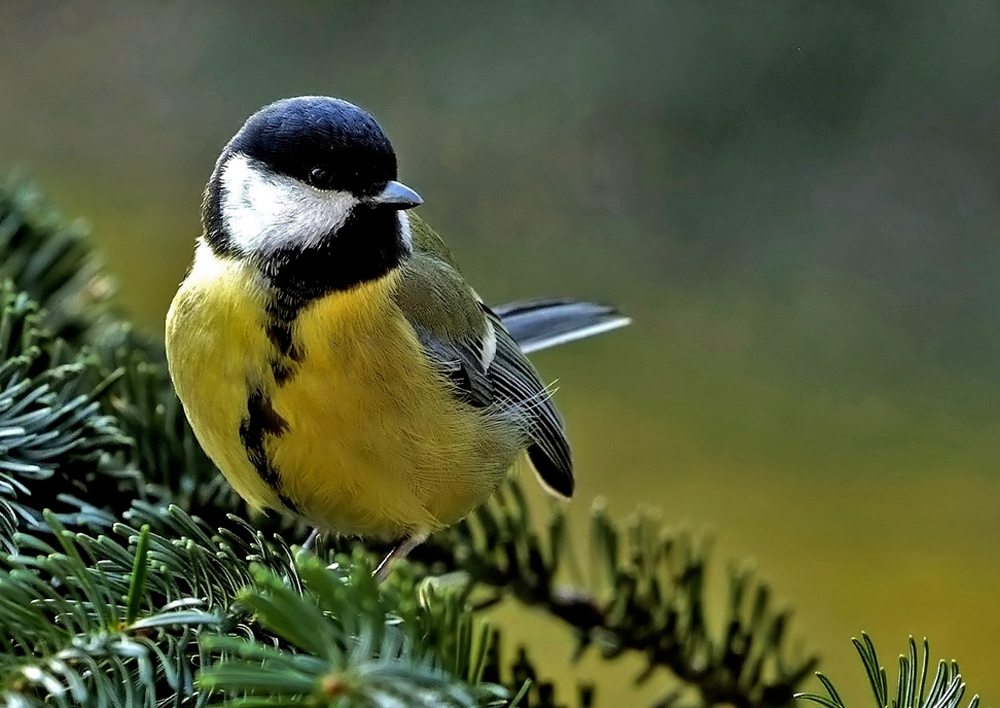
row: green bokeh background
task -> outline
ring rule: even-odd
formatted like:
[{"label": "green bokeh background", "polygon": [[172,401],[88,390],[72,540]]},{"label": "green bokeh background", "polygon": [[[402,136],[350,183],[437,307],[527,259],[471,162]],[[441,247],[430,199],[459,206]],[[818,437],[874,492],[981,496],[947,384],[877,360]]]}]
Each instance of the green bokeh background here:
[{"label": "green bokeh background", "polygon": [[[970,686],[991,703],[1000,698],[997,651],[1000,634],[1000,370],[1000,44],[1000,4],[985,0],[830,2],[693,0],[511,4],[458,2],[39,2],[7,0],[0,7],[0,170],[25,165],[68,214],[87,216],[136,318],[157,331],[199,234],[199,195],[220,148],[250,112],[273,99],[307,93],[339,95],[376,114],[400,154],[400,177],[425,197],[422,213],[450,240],[475,288],[490,300],[566,293],[617,302],[636,320],[630,330],[535,357],[545,376],[561,380],[559,396],[574,442],[581,484],[572,511],[582,535],[588,500],[602,494],[619,517],[639,504],[656,504],[668,522],[715,529],[718,587],[728,560],[752,555],[782,602],[796,607],[795,634],[824,655],[823,667],[855,702],[870,700],[848,638],[866,628],[891,663],[910,633],[930,636],[935,654],[959,658]],[[627,705],[665,689],[663,676],[635,695],[628,684],[639,663],[568,665],[569,635],[538,615],[507,606],[495,614],[518,637],[530,640],[568,687],[579,677],[599,679],[602,705]]]}]

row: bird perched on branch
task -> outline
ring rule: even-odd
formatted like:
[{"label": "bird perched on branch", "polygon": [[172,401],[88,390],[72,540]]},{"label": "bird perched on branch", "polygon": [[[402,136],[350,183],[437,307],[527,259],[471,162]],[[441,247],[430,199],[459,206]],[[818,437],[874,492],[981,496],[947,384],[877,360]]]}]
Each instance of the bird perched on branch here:
[{"label": "bird perched on branch", "polygon": [[169,310],[165,333],[170,374],[198,441],[239,494],[253,507],[286,510],[327,531],[402,540],[401,555],[433,531],[456,522],[486,500],[520,459],[529,461],[546,490],[568,498],[574,489],[571,456],[562,421],[547,389],[523,353],[625,325],[629,321],[610,307],[568,300],[526,302],[491,310],[466,282],[443,240],[412,210],[423,202],[416,192],[398,181],[396,154],[382,129],[368,113],[345,101],[326,97],[300,97],[275,102],[252,115],[224,149],[207,184],[203,206],[204,234],[198,239],[194,261]]}]

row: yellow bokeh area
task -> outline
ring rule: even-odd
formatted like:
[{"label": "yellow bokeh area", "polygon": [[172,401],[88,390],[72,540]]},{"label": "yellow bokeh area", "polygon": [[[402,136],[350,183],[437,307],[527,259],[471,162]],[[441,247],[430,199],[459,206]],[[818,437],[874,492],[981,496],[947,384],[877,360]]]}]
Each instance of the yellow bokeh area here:
[{"label": "yellow bokeh area", "polygon": [[[251,112],[274,99],[301,94],[341,95],[375,114],[399,155],[400,179],[423,195],[422,215],[451,243],[471,284],[490,302],[541,295],[569,295],[616,303],[635,320],[631,328],[533,357],[546,379],[559,379],[558,403],[567,421],[577,466],[578,492],[569,509],[578,547],[585,545],[590,501],[601,496],[619,520],[641,505],[657,508],[665,524],[711,534],[711,609],[723,611],[728,564],[750,562],[771,585],[777,605],[795,609],[790,636],[815,653],[850,706],[871,701],[850,637],[870,632],[892,677],[909,635],[929,638],[933,656],[958,660],[969,688],[991,705],[1000,698],[996,656],[1000,629],[1000,220],[1000,8],[974,0],[814,5],[693,0],[524,4],[295,2],[36,3],[16,0],[0,6],[0,171],[24,168],[67,215],[85,217],[130,311],[142,326],[157,332],[192,254],[203,186],[223,145]],[[597,682],[599,706],[644,705],[670,688],[666,671],[636,690],[630,683],[643,666],[637,656],[606,664],[589,654],[574,668],[570,631],[539,612],[506,603],[489,614],[506,629],[505,651],[523,641],[558,682],[564,703],[578,680]],[[538,492],[531,501],[541,513],[549,502]]]}]

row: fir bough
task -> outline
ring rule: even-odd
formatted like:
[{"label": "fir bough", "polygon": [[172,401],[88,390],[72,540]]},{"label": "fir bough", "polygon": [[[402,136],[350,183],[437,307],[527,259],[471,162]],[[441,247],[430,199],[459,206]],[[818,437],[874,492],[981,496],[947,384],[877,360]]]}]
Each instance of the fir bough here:
[{"label": "fir bough", "polygon": [[102,494],[131,478],[133,487],[137,475],[114,464],[109,458],[129,445],[113,417],[103,414],[100,402],[118,375],[105,375],[94,356],[48,334],[39,307],[23,292],[17,291],[10,282],[0,283],[0,549],[12,554],[16,549],[14,537],[18,529],[36,530],[44,526],[38,505],[30,502],[32,491],[45,491],[47,505],[72,515],[76,524],[109,523],[104,511],[86,499],[100,499]]},{"label": "fir bough", "polygon": [[[858,653],[872,693],[876,708],[960,708],[966,688],[957,662],[939,661],[929,687],[927,682],[931,665],[928,641],[924,639],[919,662],[916,642],[910,636],[907,655],[900,655],[898,660],[899,668],[895,691],[890,695],[887,673],[878,657],[874,644],[868,635],[863,633],[861,639],[852,640]],[[823,673],[818,673],[817,677],[824,687],[826,694],[806,693],[797,694],[797,698],[816,703],[826,708],[848,708],[831,682]],[[966,708],[978,708],[980,700],[978,695],[973,695]]]},{"label": "fir bough", "polygon": [[[160,342],[131,328],[80,225],[68,225],[28,182],[14,178],[0,186],[0,698],[5,706],[200,706],[225,702],[241,706],[506,706],[550,708],[560,704],[551,684],[525,648],[509,666],[500,651],[500,635],[482,622],[476,611],[507,596],[543,610],[562,621],[577,639],[576,657],[593,646],[605,660],[634,652],[647,662],[637,681],[651,680],[661,669],[680,681],[683,689],[666,695],[656,705],[733,705],[745,708],[786,706],[817,660],[788,656],[788,611],[774,608],[768,586],[745,571],[730,572],[728,614],[717,633],[706,609],[707,556],[695,536],[662,529],[650,514],[637,514],[622,528],[595,505],[588,555],[593,578],[584,588],[565,585],[566,565],[575,565],[564,519],[556,512],[539,527],[514,481],[467,520],[433,537],[379,587],[370,574],[381,550],[347,539],[321,539],[315,554],[298,551],[291,541],[304,539],[307,528],[291,519],[250,514],[198,447],[170,385]],[[594,705],[595,688],[584,684],[575,701],[582,708]],[[957,708],[938,703],[911,708]]]}]

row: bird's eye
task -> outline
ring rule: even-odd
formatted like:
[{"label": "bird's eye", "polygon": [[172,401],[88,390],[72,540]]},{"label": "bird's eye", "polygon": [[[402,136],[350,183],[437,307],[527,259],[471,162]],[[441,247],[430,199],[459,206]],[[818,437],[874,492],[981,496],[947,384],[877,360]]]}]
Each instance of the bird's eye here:
[{"label": "bird's eye", "polygon": [[310,184],[318,188],[324,189],[329,187],[331,180],[331,175],[328,170],[322,167],[314,167],[309,174],[309,180]]}]

